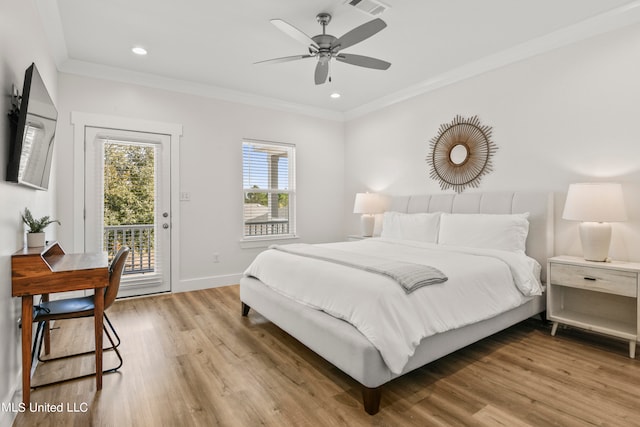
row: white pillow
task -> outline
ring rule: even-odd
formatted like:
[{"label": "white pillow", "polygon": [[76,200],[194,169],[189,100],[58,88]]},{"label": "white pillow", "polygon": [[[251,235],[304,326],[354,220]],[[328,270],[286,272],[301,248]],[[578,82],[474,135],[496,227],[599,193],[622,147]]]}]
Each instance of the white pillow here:
[{"label": "white pillow", "polygon": [[385,212],[383,218],[383,223],[381,237],[387,238],[418,241],[432,243],[437,243],[440,218],[440,213],[421,213],[409,214],[397,212]]},{"label": "white pillow", "polygon": [[515,252],[524,252],[529,228],[528,213],[518,214],[453,214],[443,213],[440,220],[439,243],[441,244],[503,250]]}]

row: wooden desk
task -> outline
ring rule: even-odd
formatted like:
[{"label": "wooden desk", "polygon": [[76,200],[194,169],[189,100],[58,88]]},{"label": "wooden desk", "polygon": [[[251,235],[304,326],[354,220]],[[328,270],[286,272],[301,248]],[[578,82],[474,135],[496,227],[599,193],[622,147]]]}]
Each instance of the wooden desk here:
[{"label": "wooden desk", "polygon": [[96,385],[97,390],[102,389],[102,364],[104,292],[96,290],[104,288],[108,285],[108,262],[106,253],[88,253],[66,254],[59,244],[54,242],[48,246],[36,248],[24,248],[12,255],[12,297],[22,297],[22,369],[23,403],[28,406],[30,402],[31,352],[33,312],[33,295],[42,295],[45,301],[51,293],[94,289],[94,309]]}]

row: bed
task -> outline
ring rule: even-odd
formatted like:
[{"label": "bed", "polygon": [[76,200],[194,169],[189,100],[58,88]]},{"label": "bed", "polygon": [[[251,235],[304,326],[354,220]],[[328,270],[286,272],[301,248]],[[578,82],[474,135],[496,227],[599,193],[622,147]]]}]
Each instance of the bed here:
[{"label": "bed", "polygon": [[[515,268],[525,262],[532,266],[532,275],[544,278],[547,258],[553,255],[553,194],[538,192],[500,192],[495,193],[443,194],[393,197],[384,218],[381,238],[321,245],[301,245],[300,250],[322,251],[318,253],[292,253],[286,249],[295,245],[272,248],[259,255],[240,281],[240,296],[243,316],[248,316],[251,307],[361,384],[365,412],[372,415],[378,412],[383,384],[470,344],[544,311],[543,283],[531,284],[526,272],[519,283]],[[405,254],[398,264],[429,258],[439,273],[446,273],[444,283],[430,284],[411,291],[391,284],[388,275],[322,258],[325,250],[340,255],[350,252],[366,261],[397,253]],[[510,233],[494,233],[507,238],[506,245],[521,245],[526,254],[503,260],[503,250],[459,247],[457,239],[470,236],[484,218],[513,218],[519,228],[525,217],[527,230],[524,235],[511,239]],[[482,302],[480,290],[449,305],[437,300],[425,310],[416,313],[413,318],[397,321],[397,313],[390,313],[390,320],[373,320],[373,325],[362,323],[360,314],[377,301],[384,301],[385,306],[372,311],[385,312],[399,307],[408,313],[429,303],[429,294],[441,295],[442,289],[452,289],[454,294],[465,287],[465,281],[473,280],[473,286],[466,285],[466,289],[475,289],[481,275],[495,292],[507,295],[505,303]],[[426,233],[433,228],[433,218],[438,216],[436,236],[417,242],[396,234],[404,230],[414,236],[430,220]],[[447,316],[450,311],[460,311],[452,316],[455,326],[440,325],[439,317],[431,324],[425,312],[438,312],[438,306],[448,307],[438,315]],[[315,288],[327,287],[326,293],[318,296],[319,300],[307,300]],[[474,305],[490,311],[477,314],[474,321],[467,313]],[[506,276],[505,269],[515,278],[509,282],[510,289],[497,287]],[[404,228],[393,227],[394,215],[399,216]],[[304,297],[291,294],[296,287],[304,290]],[[415,328],[417,318],[430,324]],[[464,279],[462,272],[473,272],[472,279]],[[388,331],[391,323],[401,334]],[[469,268],[451,268],[463,263]],[[271,272],[269,265],[281,266]],[[420,221],[417,227],[407,221]],[[347,278],[355,282],[345,286]],[[412,308],[401,308],[410,302]],[[492,226],[480,228],[491,231]],[[439,253],[456,252],[446,256]]]}]

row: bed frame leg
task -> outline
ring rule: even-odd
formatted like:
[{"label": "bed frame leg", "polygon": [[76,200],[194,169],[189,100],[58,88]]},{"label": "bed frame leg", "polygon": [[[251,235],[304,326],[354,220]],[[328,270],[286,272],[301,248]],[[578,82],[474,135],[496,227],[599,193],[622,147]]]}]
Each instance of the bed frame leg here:
[{"label": "bed frame leg", "polygon": [[243,302],[241,302],[242,306],[242,315],[243,317],[247,317],[250,309],[251,307],[245,303]]},{"label": "bed frame leg", "polygon": [[362,392],[364,407],[365,411],[370,415],[375,415],[379,410],[381,398],[382,390],[382,386],[374,388],[370,388],[363,386],[362,388]]}]

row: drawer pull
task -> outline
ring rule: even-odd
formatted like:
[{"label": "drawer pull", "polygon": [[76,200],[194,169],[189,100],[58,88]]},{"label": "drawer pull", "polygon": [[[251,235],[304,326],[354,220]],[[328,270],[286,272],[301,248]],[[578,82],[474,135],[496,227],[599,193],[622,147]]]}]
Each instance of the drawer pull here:
[{"label": "drawer pull", "polygon": [[593,281],[595,281],[598,280],[594,277],[586,276],[585,275],[584,280]]}]

